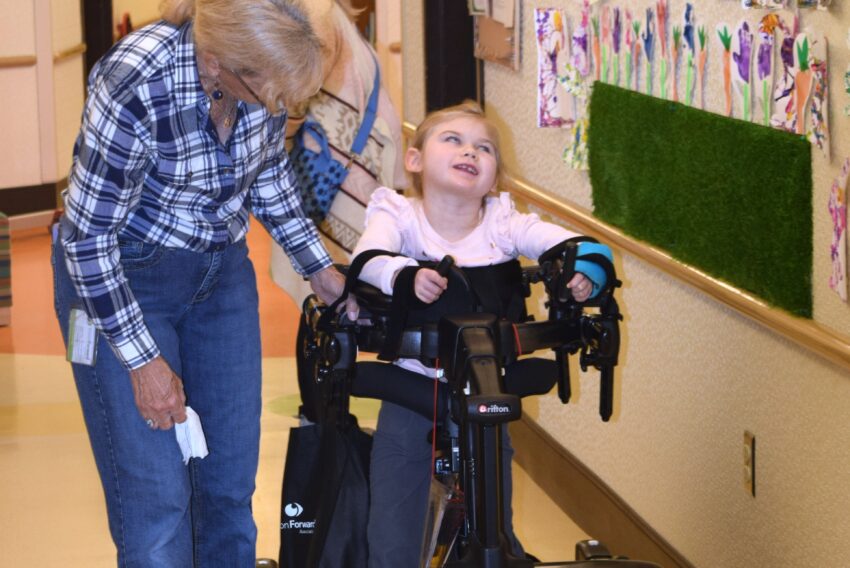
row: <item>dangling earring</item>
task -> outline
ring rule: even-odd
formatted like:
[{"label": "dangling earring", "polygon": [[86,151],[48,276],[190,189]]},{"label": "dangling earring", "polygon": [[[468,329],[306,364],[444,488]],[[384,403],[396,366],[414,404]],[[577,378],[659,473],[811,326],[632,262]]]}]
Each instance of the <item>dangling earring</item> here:
[{"label": "dangling earring", "polygon": [[213,91],[211,92],[211,96],[214,100],[218,101],[222,99],[223,97],[223,93],[219,88],[219,81],[220,80],[216,79]]}]

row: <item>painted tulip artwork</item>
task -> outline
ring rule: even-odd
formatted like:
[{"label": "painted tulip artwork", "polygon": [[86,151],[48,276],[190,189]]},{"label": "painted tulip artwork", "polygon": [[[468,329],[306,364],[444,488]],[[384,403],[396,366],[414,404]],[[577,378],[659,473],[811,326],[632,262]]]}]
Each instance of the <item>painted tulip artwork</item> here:
[{"label": "painted tulip artwork", "polygon": [[752,65],[753,35],[747,22],[743,21],[739,26],[734,38],[732,57],[735,64],[733,76],[736,94],[742,110],[742,120],[751,121],[751,75]]}]

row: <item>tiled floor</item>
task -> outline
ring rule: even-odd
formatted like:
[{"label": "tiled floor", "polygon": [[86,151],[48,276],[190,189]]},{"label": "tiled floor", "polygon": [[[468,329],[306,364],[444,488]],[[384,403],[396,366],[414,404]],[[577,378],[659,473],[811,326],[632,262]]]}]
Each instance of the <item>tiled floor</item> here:
[{"label": "tiled floor", "polygon": [[[12,326],[0,329],[0,567],[93,568],[114,566],[114,549],[109,538],[102,495],[68,365],[64,362],[62,342],[52,309],[52,279],[49,261],[49,238],[44,228],[12,233],[12,277],[13,291]],[[249,234],[249,243],[258,273],[264,360],[263,414],[260,465],[253,507],[259,530],[258,556],[276,557],[279,541],[280,494],[284,454],[298,399],[292,358],[297,312],[294,303],[273,284],[268,276],[269,238],[256,223]],[[573,543],[587,536],[515,465],[514,509],[517,531],[526,548],[542,559],[552,561],[572,558]],[[352,405],[363,426],[374,428],[378,405],[375,401],[359,400]]]}]

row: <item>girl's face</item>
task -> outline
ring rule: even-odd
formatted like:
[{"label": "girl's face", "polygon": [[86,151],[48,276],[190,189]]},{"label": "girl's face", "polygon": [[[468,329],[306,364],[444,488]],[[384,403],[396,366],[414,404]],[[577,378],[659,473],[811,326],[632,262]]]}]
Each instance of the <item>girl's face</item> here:
[{"label": "girl's face", "polygon": [[489,135],[485,122],[475,117],[459,117],[436,125],[426,139],[422,149],[410,148],[405,156],[405,164],[409,171],[421,174],[423,193],[444,192],[480,199],[495,188],[497,172],[496,148]]}]

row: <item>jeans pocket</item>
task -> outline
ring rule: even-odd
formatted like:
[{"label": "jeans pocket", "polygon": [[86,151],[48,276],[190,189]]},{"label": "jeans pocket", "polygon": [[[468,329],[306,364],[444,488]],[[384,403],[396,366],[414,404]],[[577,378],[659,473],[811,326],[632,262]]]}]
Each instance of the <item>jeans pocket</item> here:
[{"label": "jeans pocket", "polygon": [[164,247],[154,244],[137,241],[119,241],[118,245],[119,249],[122,268],[126,271],[138,270],[150,267],[157,263],[160,259],[164,251]]}]

